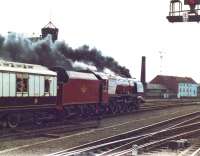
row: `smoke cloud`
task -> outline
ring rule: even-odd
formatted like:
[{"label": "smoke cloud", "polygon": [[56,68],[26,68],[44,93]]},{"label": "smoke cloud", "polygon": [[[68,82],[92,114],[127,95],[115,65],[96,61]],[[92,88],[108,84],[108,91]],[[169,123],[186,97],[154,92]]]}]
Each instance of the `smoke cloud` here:
[{"label": "smoke cloud", "polygon": [[102,71],[106,68],[109,69],[119,75],[127,77],[131,77],[128,69],[124,67],[119,65],[113,58],[103,56],[100,51],[95,48],[90,49],[89,46],[85,45],[79,48],[75,49],[68,46],[65,42],[57,41],[53,43],[50,36],[44,39],[33,42],[29,39],[21,35],[14,33],[9,33],[8,36],[4,37],[0,34],[0,57],[5,60],[36,64],[47,66],[47,67],[60,66],[64,67],[67,70],[77,70],[81,68],[80,63],[77,69],[77,62],[80,62],[86,65],[96,67],[97,71]]}]

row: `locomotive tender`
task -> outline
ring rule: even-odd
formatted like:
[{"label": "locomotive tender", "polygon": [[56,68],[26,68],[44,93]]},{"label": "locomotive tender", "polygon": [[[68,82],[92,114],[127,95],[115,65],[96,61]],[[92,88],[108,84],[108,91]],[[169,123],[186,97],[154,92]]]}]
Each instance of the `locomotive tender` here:
[{"label": "locomotive tender", "polygon": [[129,78],[124,78],[117,76],[111,76],[111,75],[99,72],[85,72],[67,71],[63,68],[57,67],[50,69],[40,65],[27,64],[23,63],[0,61],[0,122],[2,126],[14,128],[24,121],[33,121],[37,123],[43,121],[51,119],[56,119],[61,120],[72,115],[81,116],[91,116],[108,113],[113,114],[124,112],[128,112],[139,108],[139,103],[144,102],[143,93],[144,92],[142,83]]}]

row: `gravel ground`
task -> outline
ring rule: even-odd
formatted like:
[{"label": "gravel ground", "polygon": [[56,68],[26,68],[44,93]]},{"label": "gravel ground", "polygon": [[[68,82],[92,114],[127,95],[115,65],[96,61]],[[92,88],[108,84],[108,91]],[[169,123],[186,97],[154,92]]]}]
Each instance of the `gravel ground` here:
[{"label": "gravel ground", "polygon": [[21,155],[19,156],[30,155],[38,155],[36,156],[52,153],[70,148],[76,146],[92,141],[110,136],[121,133],[138,128],[164,120],[174,117],[190,113],[196,111],[200,111],[200,106],[195,105],[193,106],[189,106],[169,108],[164,110],[157,110],[149,112],[143,112],[133,114],[107,118],[102,120],[99,128],[95,129],[86,130],[77,132],[67,133],[61,137],[57,139],[41,138],[32,138],[20,140],[20,139],[16,140],[12,140],[4,142],[1,142],[0,147],[0,155],[10,156]]}]

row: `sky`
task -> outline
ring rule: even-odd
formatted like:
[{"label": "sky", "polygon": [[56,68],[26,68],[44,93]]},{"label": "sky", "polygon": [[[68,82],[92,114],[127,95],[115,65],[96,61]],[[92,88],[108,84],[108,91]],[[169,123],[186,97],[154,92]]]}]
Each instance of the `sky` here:
[{"label": "sky", "polygon": [[[141,61],[141,56],[146,56],[146,71],[147,81],[152,80],[157,74],[167,75],[192,77],[196,81],[200,83],[200,61],[199,57],[200,50],[199,45],[200,27],[200,23],[169,23],[166,18],[169,11],[169,4],[170,0],[153,0],[149,1],[123,0],[16,0],[1,0],[0,17],[1,21],[0,30],[0,34],[6,35],[9,31],[27,35],[31,35],[35,32],[35,35],[40,35],[40,29],[46,25],[51,20],[55,26],[59,28],[59,40],[63,40],[71,47],[76,48],[86,44],[92,48],[95,47],[102,52],[103,55],[113,57],[121,65],[126,66],[130,71],[133,78],[140,79]],[[160,59],[160,52],[162,53],[163,59]]]}]

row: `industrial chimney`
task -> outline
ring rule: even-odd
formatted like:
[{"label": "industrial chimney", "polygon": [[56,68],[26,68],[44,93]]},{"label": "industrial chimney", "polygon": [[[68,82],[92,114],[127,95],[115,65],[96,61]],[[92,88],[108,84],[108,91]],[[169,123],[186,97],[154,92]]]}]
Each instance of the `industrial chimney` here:
[{"label": "industrial chimney", "polygon": [[144,92],[146,89],[146,57],[144,56],[142,56],[142,60],[141,69],[141,77],[140,81],[142,82],[144,87]]},{"label": "industrial chimney", "polygon": [[41,29],[42,34],[42,38],[44,38],[48,35],[51,35],[52,37],[52,38],[53,43],[56,39],[57,41],[58,35],[58,30],[59,32],[58,28],[55,27],[51,21],[45,26],[45,27]]}]

